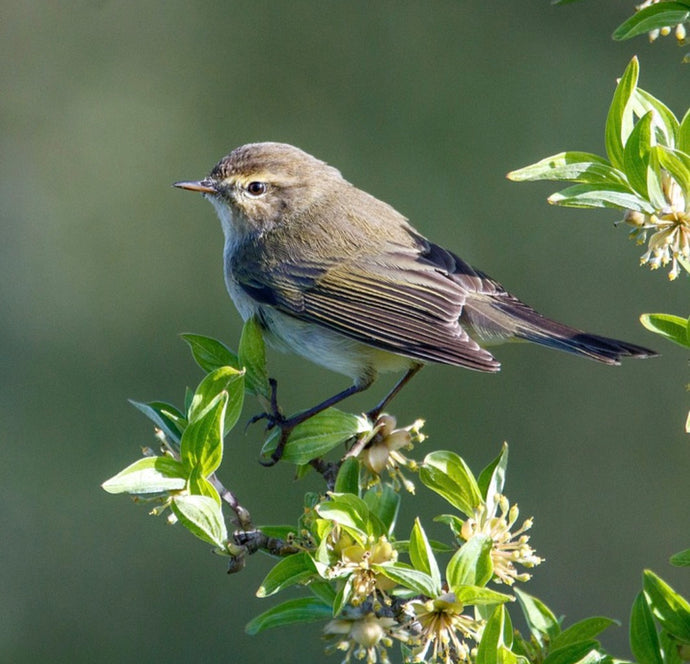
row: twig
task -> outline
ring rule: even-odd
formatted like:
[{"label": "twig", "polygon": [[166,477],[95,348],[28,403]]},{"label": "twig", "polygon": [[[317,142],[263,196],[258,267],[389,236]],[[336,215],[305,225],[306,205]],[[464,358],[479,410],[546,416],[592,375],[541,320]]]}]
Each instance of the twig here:
[{"label": "twig", "polygon": [[207,478],[218,492],[220,496],[232,509],[236,517],[233,522],[244,530],[249,531],[253,529],[250,512],[240,504],[237,497],[233,492],[226,488],[214,473]]}]

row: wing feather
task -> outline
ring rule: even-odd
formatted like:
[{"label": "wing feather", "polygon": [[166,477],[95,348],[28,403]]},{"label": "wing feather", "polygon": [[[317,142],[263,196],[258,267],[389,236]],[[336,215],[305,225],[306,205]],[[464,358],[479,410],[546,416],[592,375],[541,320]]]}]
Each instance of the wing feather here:
[{"label": "wing feather", "polygon": [[[253,269],[246,259],[235,263],[243,267],[232,274],[240,285],[255,298],[273,306],[284,313],[328,328],[356,340],[383,350],[421,360],[457,365],[482,371],[497,371],[500,365],[492,355],[471,338],[458,322],[468,293],[451,272],[455,257],[439,248],[435,256],[429,244],[425,253],[420,247],[391,246],[389,250],[321,266],[308,265],[304,260],[283,261],[272,269]],[[478,278],[473,271],[470,279]]]}]

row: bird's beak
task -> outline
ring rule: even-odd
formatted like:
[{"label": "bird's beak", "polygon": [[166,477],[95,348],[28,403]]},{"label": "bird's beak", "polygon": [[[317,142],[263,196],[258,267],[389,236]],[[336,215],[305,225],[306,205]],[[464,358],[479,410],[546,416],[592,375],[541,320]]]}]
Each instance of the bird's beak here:
[{"label": "bird's beak", "polygon": [[218,193],[213,180],[207,179],[199,181],[183,181],[174,183],[173,186],[178,188],[210,194],[216,194]]}]

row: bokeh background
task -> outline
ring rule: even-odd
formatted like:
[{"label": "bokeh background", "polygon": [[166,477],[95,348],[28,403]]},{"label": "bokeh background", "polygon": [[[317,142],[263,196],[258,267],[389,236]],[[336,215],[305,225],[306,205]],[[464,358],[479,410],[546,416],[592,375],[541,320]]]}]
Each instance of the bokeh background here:
[{"label": "bokeh background", "polygon": [[[170,188],[172,181],[201,177],[231,148],[253,140],[290,141],[337,166],[349,180],[399,208],[423,232],[460,253],[545,313],[582,327],[659,348],[663,357],[614,369],[529,346],[497,349],[505,369],[495,377],[435,366],[424,371],[394,404],[400,419],[427,418],[428,448],[457,449],[478,472],[508,440],[512,448],[507,493],[535,522],[531,541],[545,559],[529,588],[570,622],[596,613],[626,620],[645,567],[651,567],[684,594],[690,590],[687,572],[669,567],[667,556],[688,546],[689,465],[684,420],[687,411],[688,353],[645,332],[637,321],[643,311],[665,311],[688,315],[688,283],[637,267],[640,250],[613,224],[618,213],[556,209],[545,204],[550,185],[510,183],[504,173],[566,148],[603,152],[603,124],[616,79],[635,52],[641,57],[642,84],[681,115],[690,103],[690,73],[671,37],[651,47],[644,39],[614,44],[609,33],[631,12],[633,0],[590,1],[554,8],[546,0],[389,2],[266,1],[54,2],[30,0],[1,3],[0,313],[2,458],[0,478],[0,662],[332,662],[312,626],[283,629],[253,639],[242,632],[246,621],[273,603],[253,594],[272,561],[256,555],[241,575],[226,576],[224,560],[210,554],[207,546],[122,497],[107,496],[98,485],[137,457],[141,446],[154,443],[151,426],[125,399],[182,401],[184,389],[202,377],[177,334],[186,330],[218,337],[236,346],[241,324],[224,291],[221,269],[221,231],[211,207],[199,197]],[[321,488],[315,476],[296,483],[287,463],[267,470],[257,463],[261,429],[231,435],[222,476],[262,523],[293,523],[304,490]],[[288,387],[281,394],[289,411],[307,406],[346,385],[344,379],[291,357],[270,356],[271,370]],[[626,629],[607,632],[603,641],[621,657],[628,654]],[[370,406],[391,383],[349,403],[355,412]],[[427,517],[445,509],[440,499],[423,493],[421,509]]]}]

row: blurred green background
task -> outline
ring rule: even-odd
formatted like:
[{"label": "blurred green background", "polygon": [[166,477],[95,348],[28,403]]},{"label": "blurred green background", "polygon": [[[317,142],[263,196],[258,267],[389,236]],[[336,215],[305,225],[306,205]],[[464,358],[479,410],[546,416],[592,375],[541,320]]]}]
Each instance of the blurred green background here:
[{"label": "blurred green background", "polygon": [[[663,357],[612,369],[529,345],[496,349],[505,369],[495,377],[435,366],[423,372],[393,405],[403,423],[425,416],[429,446],[455,449],[479,472],[507,439],[512,447],[507,493],[535,521],[531,542],[545,559],[529,588],[570,621],[597,613],[626,620],[646,566],[688,595],[688,572],[669,567],[667,556],[688,546],[689,465],[684,420],[687,411],[688,353],[645,332],[637,322],[640,313],[659,310],[688,315],[688,285],[638,267],[639,249],[613,223],[618,213],[563,210],[547,206],[548,184],[513,184],[505,172],[566,148],[603,152],[603,124],[616,79],[635,52],[641,57],[642,85],[682,114],[690,103],[690,72],[672,38],[650,46],[644,38],[615,44],[609,34],[632,10],[633,0],[581,2],[555,9],[544,0],[396,2],[94,2],[56,3],[28,0],[3,4],[0,27],[1,191],[0,276],[3,432],[0,495],[0,662],[194,662],[327,661],[315,629],[305,626],[248,638],[242,626],[274,601],[256,599],[253,594],[271,562],[257,555],[241,575],[226,576],[224,561],[184,531],[147,516],[147,508],[104,493],[98,485],[137,457],[141,446],[154,444],[151,426],[125,399],[182,401],[183,390],[201,377],[177,333],[189,331],[220,337],[235,347],[241,324],[223,288],[220,226],[207,202],[169,187],[176,180],[198,178],[233,147],[256,139],[291,142],[335,165],[354,183],[399,208],[424,233],[453,249],[545,313],[580,327],[656,347]],[[256,426],[231,438],[222,477],[250,508],[257,523],[293,522],[304,490],[321,488],[315,477],[296,483],[289,464],[266,469],[256,463],[262,430]],[[290,411],[307,406],[346,385],[345,379],[293,358],[271,355],[271,371],[284,381],[283,400]],[[371,393],[349,402],[354,411],[370,406],[391,384],[382,380]],[[603,638],[620,657],[628,654],[625,628]],[[445,510],[439,498],[422,493],[425,516]]]}]

